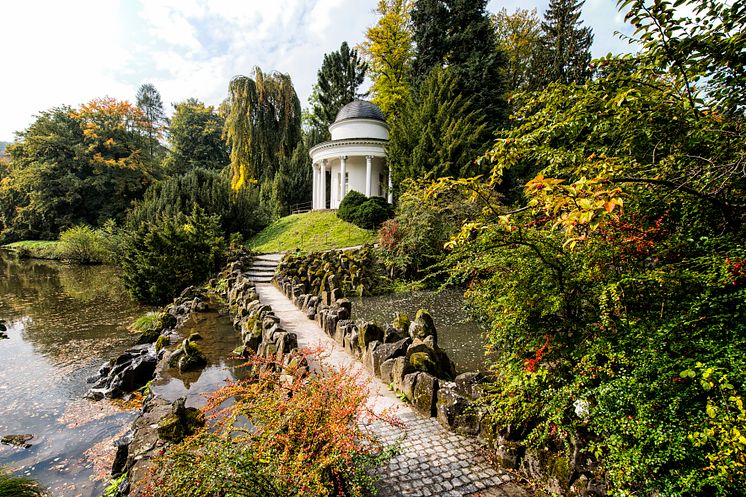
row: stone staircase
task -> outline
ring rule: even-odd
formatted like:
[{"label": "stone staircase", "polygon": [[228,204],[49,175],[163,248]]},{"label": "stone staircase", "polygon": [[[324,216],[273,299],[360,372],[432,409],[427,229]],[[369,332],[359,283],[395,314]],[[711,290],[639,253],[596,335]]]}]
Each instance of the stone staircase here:
[{"label": "stone staircase", "polygon": [[275,270],[282,258],[284,254],[276,253],[264,254],[255,256],[251,266],[245,274],[252,283],[270,283],[274,276]]}]

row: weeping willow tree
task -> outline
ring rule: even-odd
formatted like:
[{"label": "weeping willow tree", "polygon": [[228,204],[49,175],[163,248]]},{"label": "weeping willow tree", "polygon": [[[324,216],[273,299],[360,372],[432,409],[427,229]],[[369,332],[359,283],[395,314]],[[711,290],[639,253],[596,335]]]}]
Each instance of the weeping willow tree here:
[{"label": "weeping willow tree", "polygon": [[224,136],[231,149],[232,188],[237,190],[249,183],[264,183],[273,179],[283,161],[291,157],[302,136],[301,121],[301,106],[289,75],[275,72],[269,74],[263,73],[259,67],[255,67],[253,79],[247,76],[236,76],[231,80],[229,90],[230,94]]}]

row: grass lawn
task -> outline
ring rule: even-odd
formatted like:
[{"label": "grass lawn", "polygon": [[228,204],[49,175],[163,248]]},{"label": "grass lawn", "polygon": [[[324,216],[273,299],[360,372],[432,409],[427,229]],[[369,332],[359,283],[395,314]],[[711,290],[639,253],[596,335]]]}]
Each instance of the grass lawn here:
[{"label": "grass lawn", "polygon": [[255,252],[264,253],[293,251],[298,248],[304,251],[318,251],[359,245],[375,241],[377,232],[362,229],[354,225],[341,220],[337,217],[335,212],[325,211],[289,215],[276,221],[248,241],[249,248]]},{"label": "grass lawn", "polygon": [[28,240],[30,241],[21,241],[2,246],[2,248],[23,254],[33,258],[46,259],[58,259],[57,251],[57,247],[60,242],[55,241]]}]

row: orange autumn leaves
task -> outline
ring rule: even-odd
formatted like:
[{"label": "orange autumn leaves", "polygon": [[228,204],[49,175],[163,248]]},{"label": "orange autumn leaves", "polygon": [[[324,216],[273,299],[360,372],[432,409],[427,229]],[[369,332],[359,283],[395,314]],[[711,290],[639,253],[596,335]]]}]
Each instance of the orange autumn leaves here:
[{"label": "orange autumn leaves", "polygon": [[[135,169],[141,170],[145,168],[142,151],[146,145],[146,140],[152,126],[142,111],[128,101],[119,101],[110,97],[105,97],[92,100],[71,113],[71,117],[79,122],[83,133],[84,143],[95,164],[104,167]],[[155,132],[156,136],[161,136],[163,130],[159,128]]]}]

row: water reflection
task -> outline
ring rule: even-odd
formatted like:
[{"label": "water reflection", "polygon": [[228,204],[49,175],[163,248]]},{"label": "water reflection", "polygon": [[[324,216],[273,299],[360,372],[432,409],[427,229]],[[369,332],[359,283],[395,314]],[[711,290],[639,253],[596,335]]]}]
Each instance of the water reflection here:
[{"label": "water reflection", "polygon": [[[233,350],[241,343],[240,335],[234,328],[228,315],[213,310],[205,313],[194,313],[179,330],[183,338],[187,337],[196,332],[201,335],[202,339],[196,342],[200,349],[206,356],[208,364],[205,368],[198,371],[179,373],[176,368],[167,368],[154,383],[151,388],[154,394],[171,401],[183,396],[187,397],[187,406],[196,407],[201,407],[206,403],[204,394],[215,391],[229,379],[235,379],[240,376],[241,370],[234,367],[243,362],[228,358]],[[215,304],[211,304],[210,308],[215,309]]]},{"label": "water reflection", "polygon": [[462,292],[456,289],[447,289],[441,292],[422,291],[403,294],[393,294],[362,298],[353,301],[353,318],[362,318],[368,320],[374,320],[382,324],[391,322],[395,312],[403,312],[413,319],[418,309],[427,309],[433,317],[438,334],[438,345],[446,351],[455,364],[458,373],[485,369],[486,363],[484,352],[483,329],[464,309],[465,302]]},{"label": "water reflection", "polygon": [[135,413],[121,410],[107,402],[92,403],[81,399],[87,388],[85,380],[106,360],[132,344],[134,338],[125,327],[144,310],[128,298],[114,268],[70,266],[49,261],[19,260],[0,253],[0,318],[7,320],[9,340],[0,341],[0,435],[29,433],[35,435],[28,450],[0,444],[0,463],[39,480],[56,496],[99,496],[105,483],[91,480],[107,464],[96,459],[111,454],[111,440],[130,422]]}]

